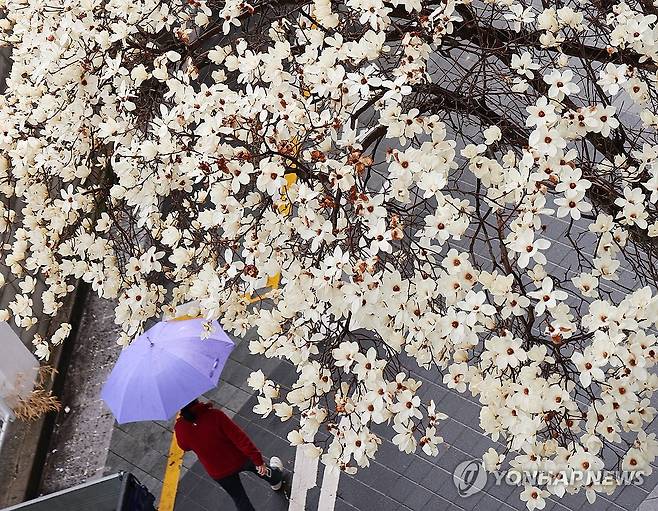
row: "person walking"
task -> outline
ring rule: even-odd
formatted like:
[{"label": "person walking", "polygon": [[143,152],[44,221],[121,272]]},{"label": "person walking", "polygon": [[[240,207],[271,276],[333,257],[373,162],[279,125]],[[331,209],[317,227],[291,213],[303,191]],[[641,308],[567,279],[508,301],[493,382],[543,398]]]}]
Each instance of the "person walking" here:
[{"label": "person walking", "polygon": [[269,466],[265,464],[261,453],[244,431],[223,412],[209,404],[195,399],[181,410],[174,429],[178,445],[185,451],[194,451],[210,477],[220,484],[233,500],[239,511],[255,511],[240,478],[240,472],[252,472],[268,482],[274,491],[281,490],[284,478],[283,465],[278,457],[271,457]]}]

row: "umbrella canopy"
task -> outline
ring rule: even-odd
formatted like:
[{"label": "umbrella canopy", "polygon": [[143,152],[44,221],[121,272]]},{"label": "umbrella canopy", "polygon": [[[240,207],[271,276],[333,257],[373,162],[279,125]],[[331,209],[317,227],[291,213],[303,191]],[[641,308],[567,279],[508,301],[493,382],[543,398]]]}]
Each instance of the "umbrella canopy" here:
[{"label": "umbrella canopy", "polygon": [[234,346],[233,342],[216,321],[211,323],[212,329],[207,338],[203,338],[205,319],[187,319],[160,322],[145,332],[123,350],[102,391],[101,395],[119,423],[149,420],[168,420],[183,406],[217,385],[220,374]]}]

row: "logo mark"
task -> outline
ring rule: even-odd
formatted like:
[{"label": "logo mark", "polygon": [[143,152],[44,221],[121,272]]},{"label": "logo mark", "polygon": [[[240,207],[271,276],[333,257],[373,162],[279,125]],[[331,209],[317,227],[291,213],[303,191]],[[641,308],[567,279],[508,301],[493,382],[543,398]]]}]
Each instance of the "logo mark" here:
[{"label": "logo mark", "polygon": [[453,482],[458,491],[459,495],[464,498],[468,497],[477,493],[483,489],[487,482],[487,475],[481,461],[475,459],[465,461],[457,465],[453,473]]}]

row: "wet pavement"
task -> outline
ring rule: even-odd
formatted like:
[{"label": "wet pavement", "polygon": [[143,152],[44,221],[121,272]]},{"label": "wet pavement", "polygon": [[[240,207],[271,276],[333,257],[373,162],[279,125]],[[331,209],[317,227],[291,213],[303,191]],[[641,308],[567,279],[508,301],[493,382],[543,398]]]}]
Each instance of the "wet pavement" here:
[{"label": "wet pavement", "polygon": [[[132,472],[159,499],[172,435],[173,421],[117,425],[99,397],[100,389],[118,354],[112,305],[93,296],[86,307],[68,380],[63,403],[70,410],[59,415],[44,480],[44,491],[49,492],[122,470]],[[458,463],[480,457],[493,443],[479,431],[479,404],[468,396],[448,389],[441,384],[442,379],[437,373],[418,369],[411,375],[423,381],[420,394],[425,400],[434,399],[438,410],[450,417],[441,423],[439,433],[446,439],[435,459],[421,452],[411,455],[401,454],[391,441],[391,427],[378,427],[374,430],[383,438],[375,461],[369,469],[362,469],[354,476],[340,474],[335,510],[425,511],[482,509],[487,511],[525,509],[519,498],[520,488],[494,485],[491,476],[484,490],[464,499],[460,496],[453,482],[453,472]],[[295,380],[294,368],[286,362],[251,356],[247,349],[249,335],[238,343],[226,366],[219,387],[204,396],[222,408],[248,433],[266,456],[278,455],[290,470],[294,465],[295,450],[285,440],[292,423],[282,423],[275,416],[263,419],[251,411],[257,400],[245,382],[251,370],[261,369],[268,377],[285,386]],[[221,488],[207,476],[193,454],[188,452],[184,458],[176,502],[175,511],[231,510],[234,506]],[[600,495],[591,510],[658,510],[658,495],[651,492],[658,481],[658,469],[641,486],[629,486],[619,489],[612,496]],[[277,511],[287,508],[287,501],[252,474],[244,474],[243,481],[257,509]],[[549,498],[545,510],[565,511],[587,508],[584,493],[556,500]],[[568,247],[556,238],[553,249],[562,252],[563,258],[551,258],[563,271],[569,263]],[[308,492],[306,509],[317,510],[320,488],[316,487]],[[658,431],[657,420],[646,429],[649,433]],[[324,469],[320,463],[317,484],[321,483]]]},{"label": "wet pavement", "polygon": [[[463,461],[481,456],[493,443],[479,432],[479,407],[477,403],[434,382],[441,381],[429,372],[415,374],[423,380],[422,395],[437,401],[437,408],[449,415],[441,430],[445,440],[436,459],[420,454],[404,455],[392,444],[390,428],[382,427],[375,431],[384,437],[376,459],[369,469],[362,469],[354,477],[341,473],[335,508],[340,511],[361,510],[404,511],[463,510],[482,509],[487,511],[525,509],[519,498],[519,489],[508,486],[495,486],[491,477],[484,490],[467,498],[460,497],[454,484],[452,474],[456,466]],[[244,382],[252,369],[260,368],[275,381],[285,384],[294,379],[292,365],[274,360],[264,360],[248,355],[246,342],[241,342],[236,348],[223,374],[219,387],[205,396],[224,409],[246,431],[267,457],[274,455],[281,457],[289,470],[293,469],[295,452],[285,438],[292,425],[273,417],[262,419],[251,411],[256,401]],[[115,429],[105,471],[130,470],[158,495],[164,471],[172,423],[138,423]],[[209,511],[233,509],[231,501],[219,486],[207,476],[193,454],[187,454],[176,500],[175,511]],[[594,510],[635,510],[657,482],[655,473],[645,484],[648,489],[628,486],[607,498],[598,497]],[[276,511],[287,509],[287,501],[254,475],[245,474],[241,477],[256,509]],[[547,501],[546,510],[562,511],[582,509],[586,503],[584,494]],[[307,494],[307,510],[316,509],[320,490],[317,486]],[[321,484],[323,467],[321,463],[316,483]]]}]

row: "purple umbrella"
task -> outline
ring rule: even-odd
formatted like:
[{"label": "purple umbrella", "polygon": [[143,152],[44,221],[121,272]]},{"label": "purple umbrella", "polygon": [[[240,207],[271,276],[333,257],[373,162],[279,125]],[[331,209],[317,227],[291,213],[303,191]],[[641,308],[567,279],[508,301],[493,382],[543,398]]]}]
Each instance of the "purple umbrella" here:
[{"label": "purple umbrella", "polygon": [[101,395],[119,423],[152,420],[168,420],[183,406],[216,386],[225,363],[234,347],[234,343],[215,320],[211,323],[212,329],[207,338],[203,338],[205,319],[187,319],[160,322],[140,336],[123,350],[102,391]]}]

